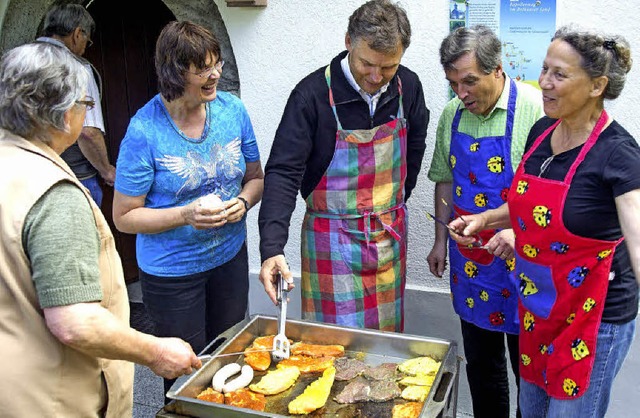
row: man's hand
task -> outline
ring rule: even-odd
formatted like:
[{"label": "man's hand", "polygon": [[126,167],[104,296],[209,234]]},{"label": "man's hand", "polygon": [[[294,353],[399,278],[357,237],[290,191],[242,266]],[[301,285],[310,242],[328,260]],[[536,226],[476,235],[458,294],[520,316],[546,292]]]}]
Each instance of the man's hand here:
[{"label": "man's hand", "polygon": [[173,379],[185,374],[191,374],[194,369],[198,369],[202,366],[201,362],[193,351],[190,345],[184,341],[178,338],[159,338],[158,353],[154,361],[147,366],[156,374],[167,379]]},{"label": "man's hand", "polygon": [[447,263],[446,259],[447,257],[447,253],[446,240],[444,243],[440,243],[436,242],[433,247],[431,251],[427,257],[427,259],[431,273],[437,277],[441,278],[443,275],[446,268]]},{"label": "man's hand", "polygon": [[108,185],[113,186],[115,179],[115,167],[109,163],[105,139],[101,130],[94,127],[83,127],[77,142],[82,153],[96,170],[100,173],[100,175]]},{"label": "man's hand", "polygon": [[106,184],[113,187],[113,186],[115,182],[116,169],[113,165],[109,164],[106,170],[100,172],[100,175]]},{"label": "man's hand", "polygon": [[263,285],[267,294],[274,304],[278,305],[275,285],[277,278],[279,272],[287,282],[289,291],[295,287],[293,283],[292,274],[290,271],[284,255],[276,255],[264,261],[261,268],[259,278]]}]

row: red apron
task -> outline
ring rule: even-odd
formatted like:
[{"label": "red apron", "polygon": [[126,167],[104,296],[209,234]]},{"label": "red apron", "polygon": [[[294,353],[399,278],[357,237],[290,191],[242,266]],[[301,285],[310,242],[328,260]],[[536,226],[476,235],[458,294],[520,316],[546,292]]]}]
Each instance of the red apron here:
[{"label": "red apron", "polygon": [[525,154],[516,174],[508,198],[511,221],[516,235],[516,277],[519,282],[520,351],[521,355],[520,376],[525,380],[543,388],[549,396],[558,399],[570,399],[581,396],[588,388],[595,355],[597,337],[606,298],[613,255],[616,247],[622,240],[608,241],[582,237],[572,234],[563,223],[564,204],[575,172],[596,141],[607,121],[607,113],[603,111],[593,130],[562,182],[538,177],[524,173],[525,163],[532,153],[561,121],[557,122],[538,137],[529,151]]}]

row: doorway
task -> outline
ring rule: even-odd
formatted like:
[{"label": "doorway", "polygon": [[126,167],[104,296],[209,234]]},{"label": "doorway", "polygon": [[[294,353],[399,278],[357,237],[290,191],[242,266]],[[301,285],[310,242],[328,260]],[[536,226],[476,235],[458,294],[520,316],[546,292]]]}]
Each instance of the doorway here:
[{"label": "doorway", "polygon": [[[154,64],[154,52],[156,40],[161,30],[167,23],[177,19],[161,0],[130,1],[122,0],[95,0],[87,3],[89,11],[96,22],[96,30],[93,36],[94,45],[86,50],[85,57],[96,67],[102,78],[102,102],[106,133],[105,137],[109,159],[114,166],[117,160],[120,144],[125,134],[131,117],[157,93],[157,80]],[[113,187],[103,187],[104,195],[102,210],[113,232],[117,248],[122,260],[125,279],[128,282],[136,280],[138,276],[135,248],[135,235],[121,233],[115,229],[112,220]]]}]

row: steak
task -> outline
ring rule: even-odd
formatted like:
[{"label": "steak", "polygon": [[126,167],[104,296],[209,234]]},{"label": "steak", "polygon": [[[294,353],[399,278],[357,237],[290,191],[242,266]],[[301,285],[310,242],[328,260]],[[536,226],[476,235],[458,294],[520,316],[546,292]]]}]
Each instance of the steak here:
[{"label": "steak", "polygon": [[369,392],[370,394],[371,389],[369,385],[369,381],[361,377],[357,377],[356,379],[351,382],[335,397],[335,401],[342,404],[350,404],[368,400]]},{"label": "steak", "polygon": [[363,376],[369,379],[374,380],[383,380],[394,381],[398,379],[397,364],[395,363],[384,363],[380,365],[375,367],[369,367],[363,372]]},{"label": "steak", "polygon": [[334,365],[336,369],[336,375],[335,379],[339,381],[351,380],[364,371],[368,367],[365,363],[359,360],[345,357],[340,357],[342,358],[338,358],[334,361]]},{"label": "steak", "polygon": [[384,380],[372,381],[359,376],[352,381],[335,397],[335,401],[342,404],[350,404],[369,401],[378,402],[384,402],[395,398],[401,395],[401,391],[397,383],[393,381],[382,381]]},{"label": "steak", "polygon": [[398,385],[395,381],[383,380],[379,380],[371,382],[371,388],[367,399],[376,402],[384,402],[392,399],[401,395],[401,391]]}]

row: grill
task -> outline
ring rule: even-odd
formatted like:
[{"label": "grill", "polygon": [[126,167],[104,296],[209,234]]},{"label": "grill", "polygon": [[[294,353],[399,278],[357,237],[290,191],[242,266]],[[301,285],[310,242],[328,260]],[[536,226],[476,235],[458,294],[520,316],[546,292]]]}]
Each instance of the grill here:
[{"label": "grill", "polygon": [[[387,362],[399,363],[407,359],[428,355],[442,362],[421,414],[421,418],[446,418],[455,417],[456,413],[459,367],[456,343],[452,341],[398,333],[338,326],[331,324],[294,320],[286,320],[287,337],[295,341],[319,344],[339,344],[345,347],[346,355],[350,357],[357,356],[371,366]],[[277,317],[255,315],[231,327],[208,345],[201,354],[212,354],[213,358],[193,375],[179,379],[166,395],[173,401],[160,411],[155,417],[168,418],[189,416],[202,418],[209,417],[231,418],[240,417],[288,417],[287,406],[316,376],[309,377],[302,375],[294,387],[278,395],[268,396],[266,411],[261,412],[198,400],[196,396],[211,384],[211,380],[216,371],[230,362],[243,363],[243,355],[218,357],[223,354],[241,352],[250,345],[256,337],[277,334]],[[372,402],[344,405],[336,403],[333,398],[348,382],[335,382],[326,406],[308,416],[317,417],[391,417],[391,410],[395,401],[378,403]],[[253,382],[257,382],[263,374],[257,372]]]}]

